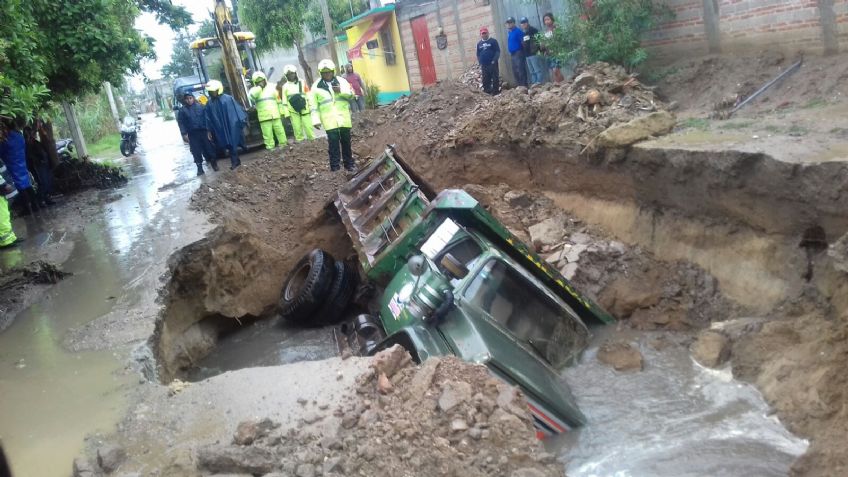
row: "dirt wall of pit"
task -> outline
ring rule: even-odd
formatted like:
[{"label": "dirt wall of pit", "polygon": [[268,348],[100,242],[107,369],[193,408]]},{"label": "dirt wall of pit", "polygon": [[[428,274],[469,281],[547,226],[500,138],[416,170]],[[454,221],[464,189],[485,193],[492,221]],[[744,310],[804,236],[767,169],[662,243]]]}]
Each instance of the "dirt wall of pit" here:
[{"label": "dirt wall of pit", "polygon": [[[437,189],[471,184],[504,184],[544,192],[561,208],[631,244],[642,246],[664,261],[684,260],[697,264],[716,277],[724,294],[755,312],[765,312],[811,283],[827,298],[836,298],[837,309],[848,310],[837,296],[842,286],[841,274],[834,273],[824,252],[826,246],[848,232],[848,165],[842,163],[794,164],[777,161],[766,155],[727,151],[722,153],[640,147],[581,155],[581,146],[545,150],[478,146],[443,150],[433,155],[420,148],[411,149],[404,157]],[[805,243],[810,233],[824,233],[821,245]]]}]

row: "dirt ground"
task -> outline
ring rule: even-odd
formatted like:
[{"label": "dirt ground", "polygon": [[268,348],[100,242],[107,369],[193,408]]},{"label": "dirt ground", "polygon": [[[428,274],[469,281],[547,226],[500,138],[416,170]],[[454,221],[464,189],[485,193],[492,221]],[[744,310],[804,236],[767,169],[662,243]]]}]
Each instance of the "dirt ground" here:
[{"label": "dirt ground", "polygon": [[[732,342],[731,363],[735,377],[756,383],[783,422],[794,432],[811,440],[810,450],[794,465],[795,475],[844,475],[848,456],[842,441],[848,423],[847,382],[838,371],[848,352],[848,282],[839,238],[848,232],[845,155],[838,153],[845,142],[843,126],[815,119],[845,108],[847,56],[806,59],[803,68],[730,120],[708,119],[717,104],[746,95],[793,62],[791,58],[767,56],[752,58],[710,57],[657,68],[655,89],[601,65],[583,83],[511,90],[493,99],[468,86],[442,83],[354,119],[354,150],[361,165],[390,142],[433,188],[464,187],[519,236],[533,242],[545,258],[624,323],[639,330],[667,329],[687,333],[746,317],[748,325],[722,330]],[[288,268],[311,248],[321,247],[342,258],[353,253],[340,224],[325,206],[346,176],[328,171],[325,144],[318,141],[288,147],[283,154],[267,155],[202,186],[191,199],[195,207],[208,213],[221,227],[208,238],[174,255],[154,348],[179,340],[183,354],[160,361],[160,377],[168,381],[214,344],[221,321],[270,316]],[[601,133],[623,125],[646,141],[634,147],[600,141]],[[277,432],[278,442],[260,444],[285,450],[292,445],[322,446],[295,434],[285,438]],[[406,418],[393,399],[382,396],[369,401],[394,419]],[[536,241],[533,227],[554,219],[554,239]],[[663,115],[646,129],[633,123],[654,114]],[[320,463],[297,458],[285,465],[314,467]],[[598,105],[588,105],[590,88],[599,90]],[[806,235],[818,227],[824,232],[819,243]],[[667,109],[673,110],[678,122],[666,128]],[[341,435],[363,438],[355,426]],[[373,469],[367,459],[357,462],[357,469]],[[247,283],[258,284],[261,290],[244,293]],[[403,372],[393,385],[402,388],[407,380]],[[446,474],[471,470],[445,467]]]}]

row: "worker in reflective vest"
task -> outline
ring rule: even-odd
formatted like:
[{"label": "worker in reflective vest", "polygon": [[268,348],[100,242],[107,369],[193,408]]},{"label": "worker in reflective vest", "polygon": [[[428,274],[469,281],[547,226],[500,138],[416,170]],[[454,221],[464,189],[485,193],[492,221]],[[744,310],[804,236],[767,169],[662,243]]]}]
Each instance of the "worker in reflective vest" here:
[{"label": "worker in reflective vest", "polygon": [[352,172],[356,170],[355,164],[352,156],[350,131],[352,124],[349,100],[354,97],[353,89],[345,79],[335,75],[335,65],[331,60],[325,59],[319,62],[318,68],[321,78],[315,82],[312,88],[313,101],[312,108],[312,119],[314,127],[323,127],[327,133],[329,145],[329,158],[331,171],[336,171],[340,169],[340,163],[342,159],[346,170]]},{"label": "worker in reflective vest", "polygon": [[272,150],[275,146],[275,137],[278,144],[285,147],[287,140],[284,128],[282,123],[280,109],[280,100],[274,85],[269,85],[265,74],[260,71],[253,73],[251,80],[255,86],[249,90],[249,94],[255,105],[265,146],[267,150]]},{"label": "worker in reflective vest", "polygon": [[282,110],[284,116],[290,118],[296,141],[300,142],[306,138],[311,141],[315,138],[310,116],[312,107],[310,106],[311,98],[308,85],[303,84],[298,77],[295,65],[284,65],[283,71],[285,80],[282,84],[281,90]]}]

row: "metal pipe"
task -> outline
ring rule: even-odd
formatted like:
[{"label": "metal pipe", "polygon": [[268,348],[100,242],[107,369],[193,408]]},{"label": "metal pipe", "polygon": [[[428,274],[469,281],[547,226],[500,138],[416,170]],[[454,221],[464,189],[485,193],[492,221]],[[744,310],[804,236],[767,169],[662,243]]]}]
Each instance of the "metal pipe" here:
[{"label": "metal pipe", "polygon": [[731,110],[729,114],[731,115],[753,100],[780,80],[787,76],[801,66],[803,58],[791,66],[775,78],[767,83]]}]

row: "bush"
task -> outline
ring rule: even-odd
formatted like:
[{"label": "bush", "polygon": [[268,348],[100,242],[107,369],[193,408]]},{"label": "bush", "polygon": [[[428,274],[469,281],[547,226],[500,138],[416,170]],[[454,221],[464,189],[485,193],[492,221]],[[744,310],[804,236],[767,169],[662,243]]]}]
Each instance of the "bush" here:
[{"label": "bush", "polygon": [[364,95],[366,108],[371,109],[375,109],[379,106],[379,102],[378,97],[381,91],[379,86],[375,84],[365,80],[364,91],[363,90]]},{"label": "bush", "polygon": [[567,0],[571,14],[555,29],[553,38],[547,39],[540,35],[540,43],[554,56],[566,62],[572,60],[585,64],[601,61],[621,65],[630,70],[647,59],[649,53],[640,45],[644,35],[662,22],[673,17],[673,13],[665,4],[655,0]]}]

